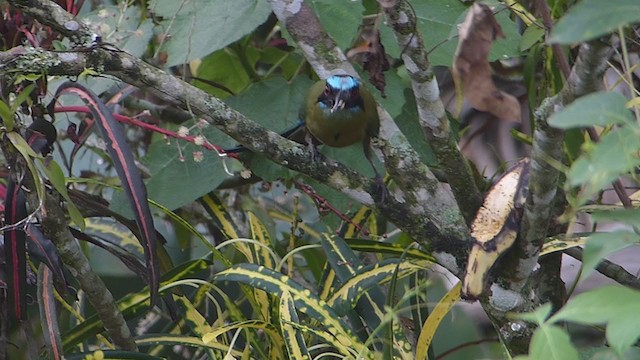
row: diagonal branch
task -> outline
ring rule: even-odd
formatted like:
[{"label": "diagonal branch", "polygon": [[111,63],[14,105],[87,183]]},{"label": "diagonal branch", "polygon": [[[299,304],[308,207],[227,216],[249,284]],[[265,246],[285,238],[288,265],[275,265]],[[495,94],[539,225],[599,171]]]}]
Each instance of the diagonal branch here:
[{"label": "diagonal branch", "polygon": [[[0,54],[0,71],[30,73],[66,76],[77,76],[89,69],[100,69],[103,74],[111,75],[127,83],[154,91],[165,98],[173,99],[181,107],[191,109],[195,115],[204,119],[253,151],[258,152],[277,163],[307,175],[344,193],[359,202],[371,205],[373,201],[370,194],[375,188],[376,183],[338,162],[328,159],[322,162],[310,161],[311,155],[305,147],[271,132],[230,108],[220,100],[124,52],[100,47],[66,52],[56,52],[30,48],[15,48]],[[452,196],[435,178],[428,168],[418,160],[417,154],[394,134],[394,146],[385,143],[382,149],[393,176],[403,191],[396,192],[378,207],[383,215],[415,239],[432,248],[442,264],[458,276],[464,267],[468,230]],[[10,3],[64,35],[82,39],[91,38],[83,26],[74,31],[67,29],[64,24],[75,19],[48,0],[11,0]],[[383,123],[383,132],[398,127],[389,119]],[[330,67],[320,66],[315,69],[322,75]],[[44,12],[36,10],[44,7],[51,9]],[[275,8],[279,1],[271,1]],[[288,9],[301,2],[295,1]],[[350,66],[338,60],[344,66]]]}]

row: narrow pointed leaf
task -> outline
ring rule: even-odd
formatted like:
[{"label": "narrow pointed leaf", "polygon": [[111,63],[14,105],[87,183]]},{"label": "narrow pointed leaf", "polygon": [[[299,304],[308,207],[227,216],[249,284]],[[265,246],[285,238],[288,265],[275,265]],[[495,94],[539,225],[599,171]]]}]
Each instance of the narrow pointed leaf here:
[{"label": "narrow pointed leaf", "polygon": [[38,298],[40,321],[43,333],[43,337],[51,359],[59,360],[63,358],[62,348],[62,341],[60,335],[60,330],[58,324],[58,318],[56,308],[56,301],[53,289],[53,272],[45,265],[41,264],[38,271]]},{"label": "narrow pointed leaf", "polygon": [[0,101],[0,116],[7,131],[9,132],[13,131],[14,125],[14,113],[6,103],[1,100]]},{"label": "narrow pointed leaf", "polygon": [[289,291],[294,299],[296,308],[310,316],[315,318],[326,327],[328,332],[346,347],[350,347],[358,351],[362,350],[364,345],[357,340],[351,333],[348,327],[332,309],[309,291],[293,281],[286,276],[269,269],[252,264],[241,264],[222,271],[214,276],[214,281],[235,281],[245,283],[265,291],[281,296],[283,291]]},{"label": "narrow pointed leaf", "polygon": [[72,94],[81,98],[90,109],[103,138],[106,144],[106,148],[113,162],[125,192],[128,198],[142,237],[141,242],[145,252],[149,272],[151,299],[152,306],[157,304],[159,284],[159,266],[156,257],[157,238],[150,209],[147,200],[147,191],[140,172],[135,163],[133,155],[127,144],[126,139],[122,125],[118,123],[102,101],[91,91],[76,83],[68,82],[59,87],[50,106],[54,105],[58,97],[64,94]]},{"label": "narrow pointed leaf", "polygon": [[36,225],[29,223],[26,229],[27,241],[27,247],[30,257],[34,258],[47,266],[52,273],[53,280],[58,291],[63,294],[66,293],[66,280],[63,269],[63,265],[56,248],[52,241],[44,236],[41,229]]},{"label": "narrow pointed leaf", "polygon": [[399,256],[405,255],[406,258],[411,258],[425,260],[435,262],[435,259],[431,255],[424,251],[416,248],[408,249],[400,245],[373,240],[365,239],[344,239],[350,248],[355,251],[388,254]]},{"label": "narrow pointed leaf", "polygon": [[[206,343],[199,338],[190,336],[166,334],[148,334],[136,337],[136,344],[139,346],[164,345],[175,345],[188,346],[196,348],[207,348],[215,350],[219,350],[226,354],[229,350],[229,345],[218,342],[210,341]],[[231,355],[238,359],[242,356],[241,352],[235,350],[231,350]]]},{"label": "narrow pointed leaf", "polygon": [[309,360],[313,358],[309,353],[301,333],[292,324],[300,323],[292,297],[290,292],[284,291],[281,297],[280,305],[279,307],[281,319],[281,327],[287,350],[291,359]]},{"label": "narrow pointed leaf", "polygon": [[440,323],[448,312],[452,309],[454,305],[460,301],[461,282],[458,282],[452,289],[448,291],[435,307],[425,322],[422,328],[417,341],[416,356],[417,360],[427,359],[427,351],[432,341],[436,331]]},{"label": "narrow pointed leaf", "polygon": [[424,261],[391,259],[381,263],[360,268],[358,273],[353,276],[334,292],[328,302],[339,314],[344,314],[349,309],[353,307],[360,298],[369,288],[389,282],[393,277],[395,272],[397,278],[402,278],[421,270],[426,269],[432,265],[432,262]]},{"label": "narrow pointed leaf", "polygon": [[[10,311],[10,315],[17,320],[22,320],[26,318],[26,236],[22,228],[25,224],[7,228],[4,232],[4,239],[6,263],[7,279]],[[19,185],[9,179],[5,204],[5,226],[14,225],[25,219],[27,215],[26,206],[26,199],[24,194]]]},{"label": "narrow pointed leaf", "polygon": [[[92,315],[83,322],[62,335],[64,347],[65,351],[71,350],[75,345],[104,331],[102,324],[97,315]],[[127,321],[132,319],[148,310],[149,306],[149,292],[145,290],[135,293],[122,297],[118,302],[118,307]],[[163,283],[168,284],[183,279],[189,278],[194,276],[211,265],[211,262],[201,259],[196,259],[180,265],[163,275]]]}]

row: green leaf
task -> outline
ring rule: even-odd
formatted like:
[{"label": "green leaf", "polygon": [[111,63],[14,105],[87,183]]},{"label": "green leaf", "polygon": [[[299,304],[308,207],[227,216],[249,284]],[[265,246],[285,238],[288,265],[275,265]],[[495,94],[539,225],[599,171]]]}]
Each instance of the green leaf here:
[{"label": "green leaf", "polygon": [[581,194],[582,200],[585,200],[621,175],[633,169],[640,164],[640,159],[636,155],[640,149],[640,130],[634,125],[628,125],[619,129],[615,129],[603,136],[598,144],[593,144],[591,149],[574,162],[568,174],[568,183],[572,186],[576,186],[587,185]]},{"label": "green leaf", "polygon": [[618,354],[624,354],[640,337],[640,325],[632,314],[640,314],[640,292],[632,289],[617,285],[611,285],[592,290],[579,295],[570,301],[554,316],[549,320],[554,322],[561,321],[569,321],[590,325],[607,324],[606,336],[609,344],[615,349]]},{"label": "green leaf", "polygon": [[301,332],[292,325],[300,322],[296,310],[295,305],[290,292],[284,291],[282,294],[279,307],[281,319],[281,327],[287,350],[291,359],[296,359],[307,360],[313,359],[309,353]]},{"label": "green leaf", "polygon": [[68,194],[66,184],[66,178],[58,163],[51,159],[48,159],[45,163],[43,167],[49,180],[58,193],[60,193],[67,202],[66,208],[71,219],[81,230],[84,230],[85,226],[84,218],[73,202],[71,200]]},{"label": "green leaf", "polygon": [[225,102],[231,107],[249,118],[274,131],[281,132],[297,124],[299,117],[299,111],[304,102],[304,98],[308,90],[313,83],[309,78],[302,76],[298,76],[290,82],[281,77],[276,77],[256,83],[248,90],[236,96],[226,99]]},{"label": "green leaf", "polygon": [[581,274],[581,279],[586,279],[593,271],[599,262],[607,256],[628,247],[640,242],[640,236],[632,232],[620,231],[605,233],[597,233],[590,236],[585,245],[583,253],[582,269]]},{"label": "green leaf", "polygon": [[[172,210],[191,203],[215,188],[228,176],[225,172],[220,159],[214,151],[210,151],[191,143],[180,143],[169,146],[163,141],[156,141],[150,146],[148,154],[141,160],[150,167],[151,177],[146,184],[149,198],[154,200]],[[202,152],[202,161],[196,161],[197,156]],[[177,150],[178,145],[184,157],[181,159],[180,154]]]},{"label": "green leaf", "polygon": [[340,287],[333,292],[331,297],[327,302],[331,306],[339,313],[345,313],[348,309],[353,308],[358,300],[372,287],[383,284],[390,281],[396,272],[397,279],[402,278],[412,274],[418,271],[430,268],[434,264],[430,261],[423,261],[409,260],[401,261],[398,259],[390,259],[374,265],[365,266],[359,269],[357,273],[351,278],[343,283]]},{"label": "green leaf", "polygon": [[640,219],[640,209],[636,208],[617,208],[609,211],[603,210],[596,210],[591,213],[594,222],[598,222],[605,221],[622,222],[628,224],[633,224],[637,223]]},{"label": "green leaf", "polygon": [[632,113],[625,107],[627,100],[623,95],[615,92],[597,92],[592,94],[581,97],[559,112],[552,114],[548,120],[549,124],[557,128],[565,129],[577,127],[584,127],[597,125],[602,126],[629,123],[633,121]]},{"label": "green leaf", "polygon": [[122,6],[101,6],[96,10],[81,16],[83,20],[97,28],[102,36],[102,41],[113,45],[135,57],[141,57],[147,49],[152,36],[154,35],[152,18],[147,16],[140,7],[128,5],[124,14]]},{"label": "green leaf", "polygon": [[530,346],[529,359],[534,360],[576,360],[580,359],[579,354],[575,347],[571,343],[568,333],[564,331],[558,326],[544,324],[537,329],[534,334]]},{"label": "green leaf", "polygon": [[42,158],[37,154],[36,154],[26,141],[21,135],[16,132],[8,132],[6,135],[14,146],[18,150],[25,160],[28,168],[32,175],[38,197],[39,200],[43,201],[45,195],[44,190],[44,185],[37,170],[33,160],[35,158]]},{"label": "green leaf", "polygon": [[[63,343],[65,351],[69,351],[73,346],[94,336],[104,330],[102,324],[97,315],[94,314],[83,321],[62,335]],[[126,319],[132,319],[142,314],[148,309],[150,297],[148,287],[138,292],[127,295],[118,300],[118,308]],[[193,277],[198,273],[212,265],[211,262],[201,259],[196,259],[177,266],[162,276],[162,284],[163,286],[176,281]]]},{"label": "green leaf", "polygon": [[20,106],[26,101],[30,101],[30,97],[29,99],[31,93],[34,89],[36,85],[32,83],[25,88],[18,94],[17,95],[15,101],[11,104],[11,109],[14,114]]},{"label": "green leaf", "polygon": [[271,13],[271,8],[266,0],[195,0],[187,2],[154,0],[149,2],[149,10],[162,19],[160,32],[170,35],[161,48],[168,53],[167,67],[189,62],[194,59],[202,58],[238,40],[252,31],[266,20]]},{"label": "green leaf", "polygon": [[182,319],[189,327],[194,334],[199,337],[203,337],[205,334],[210,333],[212,329],[208,322],[202,315],[195,307],[193,303],[187,298],[183,296],[174,295],[175,300],[179,310],[180,310],[182,315]]},{"label": "green leaf", "polygon": [[539,27],[534,24],[528,26],[522,36],[520,44],[520,50],[525,51],[529,49],[543,39],[545,33],[544,29]]},{"label": "green leaf", "polygon": [[0,117],[2,120],[7,131],[13,131],[14,127],[14,113],[6,103],[1,100],[0,101]]},{"label": "green leaf", "polygon": [[[201,78],[225,87],[235,94],[246,88],[250,83],[251,79],[237,54],[232,50],[225,48],[206,56],[198,67],[197,73],[197,77]],[[203,82],[197,80],[193,83],[200,88],[217,97],[223,99],[233,95],[226,91],[215,87]],[[254,66],[256,61],[252,61],[250,65]]]},{"label": "green leaf", "polygon": [[515,315],[519,318],[529,322],[534,323],[538,325],[542,325],[549,316],[551,314],[552,306],[549,302],[537,308],[534,312],[522,313]]},{"label": "green leaf", "polygon": [[446,314],[450,312],[453,307],[460,301],[461,282],[459,282],[450,289],[434,308],[423,325],[417,340],[416,353],[416,359],[427,359],[427,355],[428,349],[432,343],[435,334]]},{"label": "green leaf", "polygon": [[[426,48],[430,50],[429,59],[432,65],[439,65],[450,66],[457,47],[459,26],[464,20],[468,10],[460,1],[440,0],[418,1],[412,3],[418,18],[418,28],[424,39]],[[483,2],[493,7],[496,14],[496,19],[501,26],[506,38],[497,40],[492,46],[489,56],[489,62],[519,55],[520,37],[515,23],[511,20],[509,11],[498,11],[505,7],[495,0]]]},{"label": "green leaf", "polygon": [[230,352],[228,353],[238,359],[243,355],[240,351],[234,350],[227,345],[216,341],[211,341],[205,342],[199,338],[190,336],[169,334],[148,334],[135,337],[137,346],[166,345],[174,345],[187,346],[199,349],[204,349],[206,348],[214,350],[219,350],[225,353]]},{"label": "green leaf", "polygon": [[362,15],[364,8],[360,1],[328,0],[314,0],[311,3],[324,29],[334,40],[340,49],[345,50],[351,46],[352,40],[356,37],[358,28],[361,23]]},{"label": "green leaf", "polygon": [[401,257],[404,253],[407,259],[418,259],[427,260],[433,262],[437,261],[428,253],[420,249],[414,248],[408,249],[400,245],[392,243],[382,242],[377,240],[363,239],[344,239],[352,250],[363,252],[369,252],[383,254],[392,254]]},{"label": "green leaf", "polygon": [[69,360],[85,360],[89,359],[112,360],[161,360],[165,358],[142,353],[137,351],[111,350],[96,350],[81,353],[71,354],[65,354],[64,359]]},{"label": "green leaf", "polygon": [[552,32],[548,41],[551,43],[570,44],[590,40],[611,32],[622,26],[640,21],[640,3],[636,0],[583,0],[571,8],[557,23]]},{"label": "green leaf", "polygon": [[326,327],[326,330],[336,339],[331,343],[346,355],[350,353],[349,348],[359,352],[364,350],[364,345],[350,333],[350,329],[333,310],[333,309],[311,292],[292,280],[286,276],[269,269],[252,264],[239,264],[218,273],[214,276],[214,281],[235,281],[247,284],[273,294],[280,296],[286,291],[290,292],[296,307],[299,311],[313,317]]}]

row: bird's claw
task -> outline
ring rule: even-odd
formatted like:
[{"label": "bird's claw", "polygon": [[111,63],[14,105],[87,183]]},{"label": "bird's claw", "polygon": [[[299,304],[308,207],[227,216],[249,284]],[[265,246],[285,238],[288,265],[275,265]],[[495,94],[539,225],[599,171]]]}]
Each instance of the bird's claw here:
[{"label": "bird's claw", "polygon": [[374,201],[379,204],[384,204],[390,196],[389,191],[383,179],[380,175],[376,175],[374,179],[375,185],[374,183],[373,195]]}]

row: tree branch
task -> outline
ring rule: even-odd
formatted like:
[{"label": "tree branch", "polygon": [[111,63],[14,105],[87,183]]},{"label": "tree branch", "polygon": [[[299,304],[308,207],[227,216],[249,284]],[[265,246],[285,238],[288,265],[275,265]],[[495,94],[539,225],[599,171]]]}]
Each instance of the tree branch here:
[{"label": "tree branch", "polygon": [[411,80],[419,117],[419,122],[427,139],[452,190],[458,205],[467,222],[471,223],[482,203],[482,197],[479,191],[469,164],[458,148],[457,143],[450,128],[449,121],[445,112],[445,108],[440,98],[440,92],[438,83],[428,59],[428,54],[424,47],[422,36],[417,30],[417,20],[409,2],[402,0],[396,1],[378,1],[385,13],[388,25],[393,29],[399,46],[403,49],[402,58]]},{"label": "tree branch", "polygon": [[[41,226],[45,235],[54,242],[63,262],[80,285],[81,289],[85,292],[90,303],[98,315],[110,337],[117,347],[127,350],[136,350],[137,348],[130,331],[122,314],[117,307],[116,302],[102,280],[91,268],[79,245],[69,230],[65,211],[60,207],[61,199],[47,190],[41,204],[35,191],[25,192],[30,209],[40,209],[37,214]],[[14,178],[22,178],[21,184],[30,189],[35,189],[33,177],[27,170],[24,174],[18,174],[19,169],[25,169],[26,165],[16,165],[17,162],[24,161],[9,141],[1,141],[0,147]]]},{"label": "tree branch", "polygon": [[[191,109],[196,116],[201,117],[253,151],[258,152],[277,163],[307,175],[336,189],[364,204],[371,205],[373,201],[371,194],[375,188],[375,182],[338,162],[328,159],[322,162],[310,161],[311,155],[306,148],[262,127],[229,107],[218,99],[124,52],[100,47],[66,52],[56,52],[30,48],[15,48],[0,54],[0,71],[69,76],[78,76],[87,69],[99,69],[101,73],[111,75],[137,87],[151,89],[166,98],[173,99],[180,107]],[[435,250],[434,254],[446,268],[459,276],[462,272],[466,258],[466,243],[468,239],[468,230],[453,198],[448,190],[440,184],[426,166],[419,162],[417,154],[408,145],[390,146],[382,146],[387,162],[396,172],[390,171],[403,191],[398,191],[377,207],[383,215],[415,239]],[[45,6],[53,6],[49,0],[10,0],[12,4],[63,34],[77,38],[87,38],[89,34],[77,34],[86,28],[74,31],[65,28],[64,24],[74,19],[70,16],[48,16],[56,11],[34,11]],[[383,129],[397,128],[390,118],[383,125]],[[317,67],[317,71],[323,75],[328,67]],[[271,1],[275,8],[281,2]],[[313,24],[308,18],[303,24]],[[285,6],[294,7],[299,1]],[[396,131],[394,142],[399,138]]]},{"label": "tree branch", "polygon": [[504,316],[505,312],[518,311],[530,311],[537,305],[530,295],[530,286],[536,286],[529,280],[538,260],[540,249],[547,234],[556,199],[560,173],[548,160],[562,161],[564,132],[548,125],[547,120],[552,114],[561,110],[575,99],[594,91],[599,88],[603,74],[612,51],[608,45],[599,41],[581,44],[578,57],[563,89],[555,96],[545,99],[535,112],[535,127],[531,157],[529,188],[529,195],[526,203],[519,237],[506,259],[501,262],[498,276],[488,285],[491,289],[487,298],[483,300],[483,306],[489,315],[506,345],[513,354],[526,353],[532,332],[531,324],[518,323],[518,332],[512,331],[513,322]]},{"label": "tree branch", "polygon": [[[439,229],[440,237],[430,237],[428,243],[434,251],[434,256],[448,269],[458,276],[462,274],[466,260],[466,254],[468,246],[469,232],[459,207],[450,191],[441,185],[428,167],[421,160],[387,112],[379,106],[378,110],[381,121],[379,147],[383,155],[387,171],[401,192],[394,194],[405,206],[405,217],[422,216]],[[355,75],[354,69],[329,35],[324,32],[317,17],[304,1],[294,0],[269,0],[275,14],[295,40],[318,75],[323,78],[327,77],[332,71],[339,68]],[[418,241],[425,242],[423,235],[404,226],[401,220],[385,211],[384,215]],[[384,205],[379,207],[384,211]],[[447,178],[452,181],[460,180]],[[467,176],[460,175],[460,179]]]},{"label": "tree branch", "polygon": [[[640,290],[640,279],[630,273],[621,266],[603,258],[596,267],[596,270],[605,276],[621,284],[635,289]],[[564,250],[566,254],[581,262],[583,261],[583,248],[575,247]]]}]

